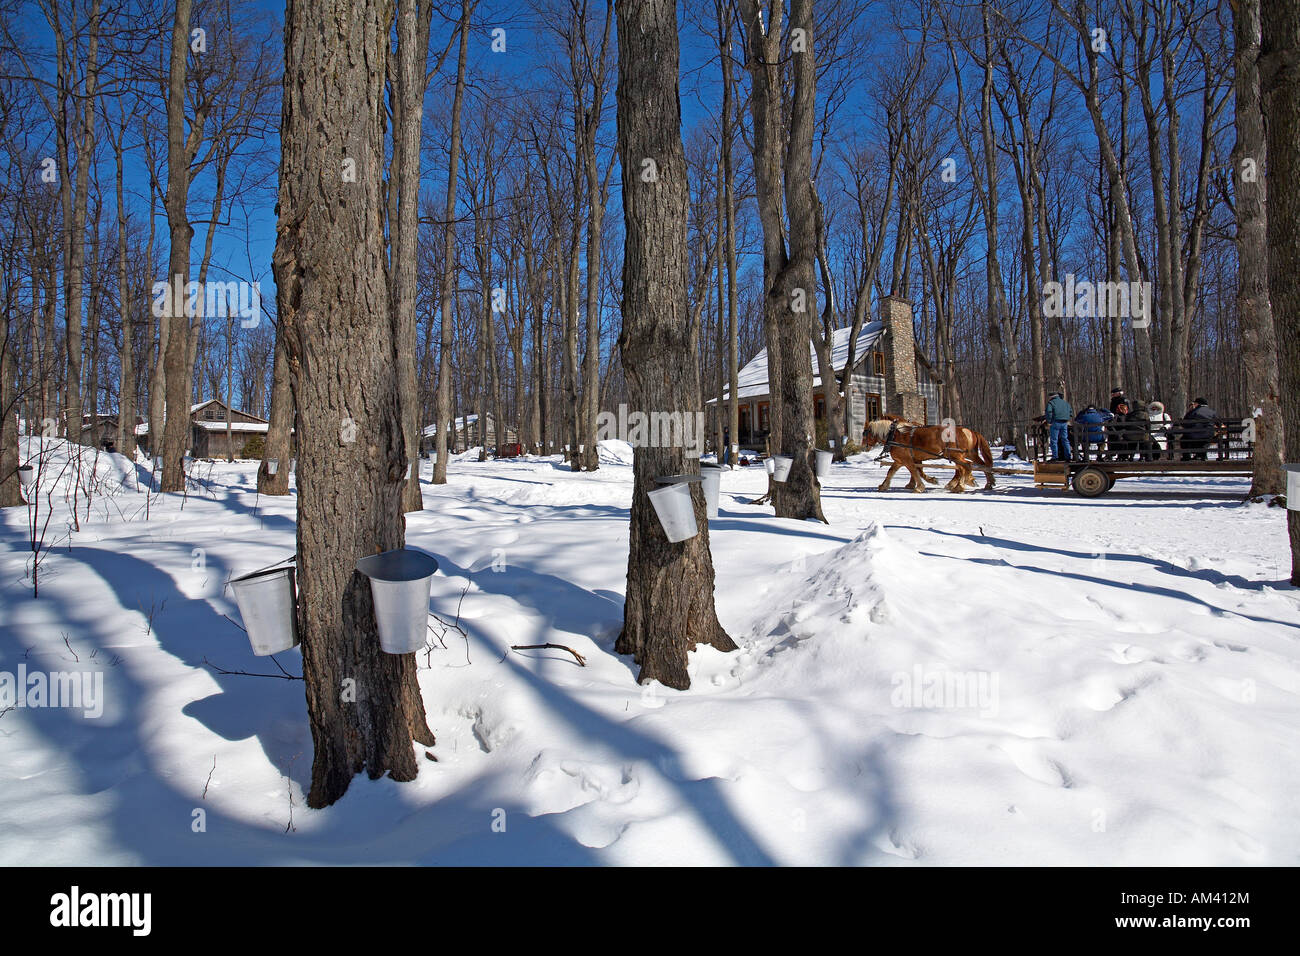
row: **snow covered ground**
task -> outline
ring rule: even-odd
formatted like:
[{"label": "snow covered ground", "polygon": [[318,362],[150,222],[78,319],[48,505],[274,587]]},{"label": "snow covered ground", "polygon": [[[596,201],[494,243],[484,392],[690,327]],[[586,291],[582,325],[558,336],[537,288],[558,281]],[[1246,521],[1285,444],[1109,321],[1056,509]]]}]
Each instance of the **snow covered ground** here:
[{"label": "snow covered ground", "polygon": [[[1242,502],[1239,479],[1126,480],[1099,500],[1034,490],[1027,478],[1001,478],[995,493],[875,492],[883,470],[864,456],[834,468],[822,495],[829,525],[778,520],[749,503],[766,485],[760,466],[723,474],[721,516],[711,523],[719,616],[742,650],[693,654],[691,691],[636,686],[633,662],[614,654],[625,576],[630,469],[612,444],[598,474],[574,475],[551,459],[455,463],[447,486],[424,485],[427,511],[409,517],[407,542],[440,560],[430,609],[465,628],[421,656],[421,686],[438,747],[412,784],[357,777],[341,802],[321,812],[304,808],[312,752],[301,682],[216,673],[208,666],[278,675],[272,660],[252,657],[225,581],[294,551],[294,498],[257,498],[254,463],[197,465],[203,483],[186,496],[146,496],[147,478],[120,458],[101,456],[96,494],[71,531],[61,491],[46,538],[60,543],[40,567],[40,598],[31,597],[26,509],[8,509],[0,520],[0,673],[80,670],[103,674],[102,716],[68,708],[13,707],[0,717],[0,865],[309,863],[1282,864],[1300,863],[1300,593],[1284,583],[1288,561],[1283,511]],[[587,656],[585,669],[562,651],[506,652],[509,644],[563,643]],[[45,481],[54,481],[63,449],[52,444]],[[288,672],[300,673],[294,650],[276,657]]]}]

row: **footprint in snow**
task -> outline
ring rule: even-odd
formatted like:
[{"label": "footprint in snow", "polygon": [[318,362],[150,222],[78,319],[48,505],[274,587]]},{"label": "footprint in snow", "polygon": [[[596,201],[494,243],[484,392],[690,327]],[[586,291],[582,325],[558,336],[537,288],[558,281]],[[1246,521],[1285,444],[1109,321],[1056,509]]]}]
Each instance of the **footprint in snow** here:
[{"label": "footprint in snow", "polygon": [[887,836],[878,838],[875,842],[875,846],[884,853],[905,859],[914,860],[919,857],[920,852],[914,844],[900,837],[899,831],[893,830]]}]

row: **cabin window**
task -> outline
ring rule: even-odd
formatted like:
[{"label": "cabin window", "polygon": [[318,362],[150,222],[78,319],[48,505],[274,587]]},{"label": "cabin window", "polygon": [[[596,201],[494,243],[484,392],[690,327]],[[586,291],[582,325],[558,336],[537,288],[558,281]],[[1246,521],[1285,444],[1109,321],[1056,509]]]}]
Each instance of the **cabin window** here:
[{"label": "cabin window", "polygon": [[[748,405],[743,405],[738,407],[738,427],[741,435],[751,435],[750,408]],[[739,441],[739,436],[736,436],[736,440]]]},{"label": "cabin window", "polygon": [[814,405],[815,419],[820,420],[825,417],[825,397],[822,395],[814,395]]},{"label": "cabin window", "polygon": [[882,410],[882,403],[880,394],[869,393],[864,396],[865,400],[865,405],[866,419],[868,422],[880,419]]},{"label": "cabin window", "polygon": [[758,409],[759,431],[767,433],[770,429],[770,404],[766,402],[759,403]]},{"label": "cabin window", "polygon": [[885,357],[883,351],[874,351],[872,354],[872,366],[874,374],[878,376],[885,376]]}]

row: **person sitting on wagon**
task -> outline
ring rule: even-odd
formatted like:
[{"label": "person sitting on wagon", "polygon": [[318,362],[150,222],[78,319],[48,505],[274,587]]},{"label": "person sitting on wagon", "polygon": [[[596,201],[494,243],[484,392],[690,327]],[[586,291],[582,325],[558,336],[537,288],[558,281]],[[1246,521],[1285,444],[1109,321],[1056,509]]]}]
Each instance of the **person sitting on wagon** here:
[{"label": "person sitting on wagon", "polygon": [[1164,458],[1168,449],[1170,427],[1172,420],[1166,411],[1163,403],[1153,399],[1148,405],[1147,416],[1150,423],[1150,430],[1151,440],[1157,450],[1157,458]]},{"label": "person sitting on wagon", "polygon": [[1054,461],[1070,461],[1072,456],[1069,438],[1069,424],[1073,414],[1072,408],[1059,392],[1052,392],[1045,409],[1044,416],[1049,428],[1049,448]]},{"label": "person sitting on wagon", "polygon": [[1140,449],[1146,438],[1145,422],[1139,424],[1127,402],[1118,403],[1113,421],[1105,428],[1108,439],[1108,447],[1116,461],[1132,461],[1135,453]]},{"label": "person sitting on wagon", "polygon": [[1090,403],[1084,410],[1080,411],[1074,420],[1081,426],[1079,440],[1081,460],[1086,461],[1090,460],[1090,453],[1095,446],[1097,460],[1101,459],[1105,441],[1104,424],[1115,417],[1108,411],[1100,409]]},{"label": "person sitting on wagon", "polygon": [[1121,403],[1128,404],[1128,400],[1125,395],[1123,388],[1116,386],[1111,391],[1111,395],[1109,409],[1112,415],[1118,415],[1118,408]]},{"label": "person sitting on wagon", "polygon": [[1137,457],[1144,461],[1154,461],[1159,455],[1159,447],[1152,438],[1150,421],[1146,406],[1140,404],[1130,410],[1127,420],[1127,429],[1130,442]]},{"label": "person sitting on wagon", "polygon": [[1183,461],[1198,460],[1203,461],[1207,459],[1206,447],[1214,437],[1217,415],[1204,398],[1196,398],[1184,415],[1181,444],[1184,451],[1182,457]]}]

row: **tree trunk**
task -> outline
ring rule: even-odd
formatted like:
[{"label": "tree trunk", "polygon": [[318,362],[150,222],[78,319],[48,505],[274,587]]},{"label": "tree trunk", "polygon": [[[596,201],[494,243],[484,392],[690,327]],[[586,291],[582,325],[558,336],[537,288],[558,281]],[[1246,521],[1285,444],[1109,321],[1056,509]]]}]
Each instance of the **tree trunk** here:
[{"label": "tree trunk", "polygon": [[[344,0],[306,5],[290,0],[286,10],[286,52],[278,235],[274,259],[280,317],[299,410],[298,583],[304,678],[315,752],[308,806],[319,808],[339,800],[357,772],[411,781],[420,769],[411,741],[433,745],[417,681],[415,655],[389,655],[380,651],[369,583],[354,567],[359,557],[403,546],[402,489],[407,467],[396,373],[396,346],[391,321],[375,321],[389,309],[382,220],[384,52],[393,10],[388,0]],[[339,175],[345,161],[354,163],[355,177]]]},{"label": "tree trunk", "polygon": [[[1300,50],[1300,7],[1291,0],[1261,0],[1260,83],[1264,109],[1269,178],[1267,228],[1270,303],[1275,323],[1287,459],[1295,461],[1300,451],[1300,268],[1300,148]],[[1290,583],[1300,587],[1300,510],[1287,510],[1292,559]]]},{"label": "tree trunk", "polygon": [[[582,464],[578,447],[579,421],[582,414],[578,384],[578,301],[580,276],[578,252],[581,232],[581,208],[582,190],[581,179],[575,169],[572,191],[572,228],[566,279],[563,284],[564,344],[562,374],[564,425],[563,432],[565,459],[574,471],[581,471]],[[575,108],[575,123],[579,111]]]},{"label": "tree trunk", "polygon": [[86,386],[83,398],[83,418],[88,418],[92,432],[91,445],[98,445],[99,388],[100,332],[102,324],[98,304],[101,285],[100,229],[102,217],[102,202],[97,200],[93,207],[94,212],[91,218],[90,247],[93,251],[87,271],[87,286],[89,293],[86,312],[88,334],[83,355],[86,372]]},{"label": "tree trunk", "polygon": [[[64,221],[64,295],[66,330],[65,432],[70,441],[80,444],[82,427],[82,400],[81,396],[83,288],[86,244],[85,229],[88,198],[89,171],[93,162],[96,88],[97,80],[100,6],[98,0],[93,1],[90,13],[84,99],[79,98],[71,114],[82,120],[77,145],[77,163],[75,189],[72,182],[64,113],[55,118],[60,154],[60,188]],[[56,51],[61,79],[59,83],[61,99],[76,95],[67,85],[74,81],[65,71],[65,42],[60,29],[56,29]]]},{"label": "tree trunk", "polygon": [[[293,450],[290,430],[294,423],[294,396],[290,381],[283,321],[277,325],[273,363],[271,405],[267,435],[263,452],[263,460],[258,469],[258,493],[265,495],[279,496],[288,494],[290,466]],[[271,459],[277,459],[277,474],[269,474],[266,462]]]},{"label": "tree trunk", "polygon": [[599,413],[600,393],[600,294],[602,238],[606,192],[600,179],[596,151],[596,137],[601,121],[605,96],[606,58],[613,23],[612,0],[607,0],[603,36],[596,63],[588,63],[591,88],[591,102],[585,111],[582,159],[589,201],[586,252],[586,346],[583,365],[583,412],[579,440],[582,447],[582,464],[587,471],[599,469],[596,422]]},{"label": "tree trunk", "polygon": [[432,484],[446,484],[448,449],[454,445],[455,437],[449,438],[451,395],[451,354],[453,346],[452,303],[456,288],[455,207],[461,143],[461,116],[465,90],[468,35],[468,23],[475,0],[462,0],[462,10],[458,29],[460,33],[457,75],[453,102],[449,148],[450,152],[446,198],[444,209],[443,264],[441,298],[441,321],[437,389],[435,395],[435,457]]},{"label": "tree trunk", "polygon": [[[15,323],[10,320],[10,303],[6,302],[4,312],[0,319],[0,508],[22,505],[21,486],[17,471],[20,461],[18,430],[18,398],[15,386],[15,352],[18,340]],[[6,277],[5,285],[7,294],[13,289]]]},{"label": "tree trunk", "polygon": [[1260,11],[1259,0],[1237,0],[1233,4],[1235,44],[1236,127],[1237,137],[1233,158],[1236,201],[1239,278],[1237,299],[1242,341],[1242,363],[1246,378],[1247,408],[1255,423],[1255,441],[1251,496],[1285,493],[1281,418],[1278,389],[1277,346],[1269,300],[1264,126],[1260,105],[1259,76]]},{"label": "tree trunk", "polygon": [[131,308],[127,274],[127,219],[123,193],[123,154],[124,118],[112,142],[115,158],[115,190],[118,232],[117,265],[117,276],[119,299],[119,318],[122,328],[122,345],[119,362],[120,368],[118,412],[118,425],[115,449],[131,461],[135,461],[135,421],[136,415],[134,353],[134,314]]},{"label": "tree trunk", "polygon": [[[697,348],[686,312],[688,172],[680,132],[676,7],[672,0],[621,0],[618,4],[618,147],[621,161],[625,232],[622,326],[619,343],[631,410],[694,413],[698,409],[699,371],[695,359]],[[636,447],[634,457],[634,485],[624,626],[615,646],[618,653],[631,654],[640,668],[638,682],[654,680],[681,690],[690,686],[686,654],[700,643],[728,652],[737,648],[718,622],[714,605],[714,579],[703,494],[698,485],[691,486],[699,534],[678,544],[668,542],[648,497],[656,475],[682,472],[687,465],[683,447]],[[654,161],[658,177],[649,183],[640,176],[647,158]]]},{"label": "tree trunk", "polygon": [[[155,465],[160,459],[164,425],[166,393],[166,355],[170,337],[169,307],[159,307],[155,301],[151,309],[153,320],[149,339],[152,364],[148,386],[147,416],[149,425],[148,433],[148,452]],[[158,184],[156,175],[157,163],[152,146],[153,138],[146,136],[144,145],[146,160],[150,173],[149,237],[146,261],[149,269],[153,269],[153,253],[155,241]]]},{"label": "tree trunk", "polygon": [[[167,278],[169,295],[165,309],[169,330],[164,366],[166,383],[165,417],[163,425],[161,447],[162,481],[159,489],[164,492],[179,492],[185,489],[184,458],[190,435],[191,375],[185,374],[189,350],[190,327],[183,305],[189,273],[190,246],[193,234],[187,211],[190,157],[187,150],[184,116],[187,61],[192,0],[177,0],[171,42],[167,105],[168,176],[165,202],[170,238],[169,262]],[[157,423],[151,423],[151,442],[157,439]]]},{"label": "tree trunk", "polygon": [[[391,305],[397,349],[397,370],[406,458],[415,464],[419,457],[420,425],[416,364],[417,344],[416,293],[421,136],[432,4],[427,0],[400,0],[397,15],[397,74],[393,79],[394,99],[393,160],[388,189],[397,193],[396,218],[389,226],[392,238]],[[417,469],[404,484],[403,509],[408,512],[423,510],[423,501]]]},{"label": "tree trunk", "polygon": [[[996,363],[1005,391],[1003,410],[1007,420],[1005,429],[1016,434],[1018,447],[1023,445],[1019,437],[1022,424],[1026,418],[1020,368],[1019,351],[1011,321],[1008,315],[1004,280],[998,258],[999,228],[998,224],[999,194],[997,165],[991,109],[994,78],[990,30],[990,13],[988,4],[985,0],[983,11],[984,70],[981,91],[980,121],[983,163],[986,180],[983,209],[985,222],[986,256],[986,301],[988,329]],[[1023,446],[1018,448],[1022,456],[1028,454]]]},{"label": "tree trunk", "polygon": [[[811,464],[812,408],[811,323],[816,311],[816,231],[811,178],[815,96],[815,70],[811,0],[794,0],[791,7],[791,28],[803,31],[803,48],[792,52],[793,87],[788,138],[785,142],[782,103],[780,4],[773,4],[763,17],[755,0],[742,0],[740,5],[749,35],[754,129],[754,169],[764,241],[764,314],[772,408],[770,449],[794,460],[786,483],[770,482],[771,496],[777,517],[825,519],[821,510],[819,490]],[[789,215],[790,248],[787,255],[781,217],[783,180],[785,205]]]}]

